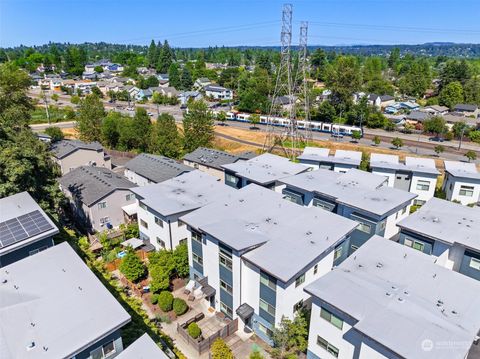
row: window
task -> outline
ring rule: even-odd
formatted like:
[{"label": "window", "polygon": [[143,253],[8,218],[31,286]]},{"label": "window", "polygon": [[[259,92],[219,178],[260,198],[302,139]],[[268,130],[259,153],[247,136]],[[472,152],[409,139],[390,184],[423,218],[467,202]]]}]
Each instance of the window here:
[{"label": "window", "polygon": [[331,203],[321,200],[317,198],[314,198],[312,202],[312,205],[316,207],[319,207],[323,209],[332,212],[335,207],[335,205]]},{"label": "window", "polygon": [[417,190],[428,191],[430,187],[430,182],[428,181],[422,180],[418,180],[417,183],[416,188]]},{"label": "window", "polygon": [[142,219],[140,219],[140,225],[145,228],[148,229],[148,223],[146,222]]},{"label": "window", "polygon": [[386,220],[385,220],[381,222],[380,223],[380,227],[379,225],[380,230],[384,230],[386,227]]},{"label": "window", "polygon": [[236,188],[238,187],[240,179],[233,175],[228,173],[226,173],[225,176],[225,182],[226,184]]},{"label": "window", "polygon": [[326,309],[322,307],[321,308],[320,317],[331,323],[333,325],[339,329],[342,329],[343,327],[343,320],[342,320]]},{"label": "window", "polygon": [[301,300],[293,306],[293,311],[294,313],[298,311],[304,307],[304,304],[303,299]]},{"label": "window", "polygon": [[367,223],[357,221],[359,224],[357,228],[359,230],[365,233],[371,234],[371,225]]},{"label": "window", "polygon": [[194,240],[200,243],[201,245],[202,241],[202,235],[199,233],[195,231],[190,232],[192,233],[191,236],[192,236],[192,240]]},{"label": "window", "polygon": [[274,317],[275,317],[275,307],[270,304],[261,298],[260,299],[260,308]]},{"label": "window", "polygon": [[425,244],[419,241],[414,240],[409,238],[405,238],[404,241],[404,245],[420,251],[424,251],[425,245]]},{"label": "window", "polygon": [[305,273],[303,273],[303,274],[296,278],[295,282],[295,286],[297,287],[305,282]]},{"label": "window", "polygon": [[314,267],[314,275],[317,274],[318,270],[318,265],[317,263]]},{"label": "window", "polygon": [[474,269],[479,270],[480,270],[480,260],[476,258],[472,258],[471,257],[469,266]]},{"label": "window", "polygon": [[334,346],[328,342],[328,341],[323,338],[319,336],[317,336],[317,344],[324,349],[333,356],[337,358],[338,358],[339,354],[339,349]]},{"label": "window", "polygon": [[156,240],[159,245],[163,248],[164,248],[166,247],[165,242],[158,237],[156,237]]},{"label": "window", "polygon": [[105,202],[99,202],[98,204],[98,208],[101,209],[103,209],[107,207],[107,203]]},{"label": "window", "polygon": [[351,249],[352,253],[356,251],[359,247],[355,245],[351,245]]},{"label": "window", "polygon": [[155,216],[154,219],[155,219],[155,223],[159,226],[163,228],[163,220],[162,220],[159,218]]},{"label": "window", "polygon": [[113,341],[111,341],[94,350],[90,353],[92,359],[101,359],[106,358],[112,355],[116,352],[115,346]]},{"label": "window", "polygon": [[472,186],[468,186],[462,185],[460,188],[459,195],[468,197],[472,197],[474,192],[474,187]]},{"label": "window", "polygon": [[194,253],[192,253],[192,257],[193,261],[194,261],[200,265],[204,266],[203,265],[203,258],[198,255]]},{"label": "window", "polygon": [[104,225],[105,224],[110,222],[110,221],[109,217],[104,217],[100,218],[100,224]]},{"label": "window", "polygon": [[141,203],[139,203],[139,207],[146,211],[147,211],[147,206],[145,204]]},{"label": "window", "polygon": [[260,323],[258,323],[258,329],[267,336],[270,337],[274,336],[273,335],[273,334],[272,330],[271,330],[264,325]]},{"label": "window", "polygon": [[335,247],[334,257],[334,261],[336,260],[342,256],[343,248],[344,247],[340,246],[336,248]]},{"label": "window", "polygon": [[405,214],[407,210],[407,207],[404,207],[402,210],[402,214]]},{"label": "window", "polygon": [[220,280],[220,287],[226,291],[227,293],[232,294],[233,294],[233,290],[231,286],[222,280]]},{"label": "window", "polygon": [[233,315],[233,310],[228,306],[224,303],[220,301],[220,310],[224,313],[230,317],[234,316]]},{"label": "window", "polygon": [[222,248],[220,248],[219,257],[219,261],[221,265],[230,270],[232,270],[233,266],[232,261],[232,254]]},{"label": "window", "polygon": [[303,196],[300,194],[299,194],[286,190],[283,191],[284,199],[285,199],[294,203],[303,205]]},{"label": "window", "polygon": [[194,168],[197,169],[199,168],[199,165],[196,163],[194,163]]},{"label": "window", "polygon": [[126,197],[126,201],[129,201],[135,199],[135,195],[133,194],[127,194]]},{"label": "window", "polygon": [[46,246],[45,246],[38,248],[29,252],[29,255],[33,255],[45,250],[49,247]]},{"label": "window", "polygon": [[261,283],[266,286],[267,286],[274,291],[276,291],[276,280],[271,277],[267,274],[263,272],[261,272],[260,275],[260,283]]},{"label": "window", "polygon": [[177,224],[178,228],[185,226],[185,223],[179,220],[178,220]]}]

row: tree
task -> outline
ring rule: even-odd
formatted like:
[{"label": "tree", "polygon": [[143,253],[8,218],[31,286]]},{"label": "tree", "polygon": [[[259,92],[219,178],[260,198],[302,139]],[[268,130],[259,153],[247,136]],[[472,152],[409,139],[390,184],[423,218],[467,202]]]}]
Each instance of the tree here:
[{"label": "tree", "polygon": [[378,112],[374,112],[369,114],[366,121],[366,126],[369,128],[384,128],[389,121],[384,115]]},{"label": "tree", "polygon": [[258,129],[257,125],[260,123],[260,115],[256,114],[251,114],[249,118],[249,121],[252,125],[251,129]]},{"label": "tree", "polygon": [[403,147],[404,144],[402,139],[401,139],[397,137],[395,138],[391,141],[392,145],[396,147],[397,150],[402,147]]},{"label": "tree", "polygon": [[250,354],[249,359],[265,359],[265,358],[259,350],[253,350]]},{"label": "tree", "polygon": [[468,159],[469,162],[473,161],[471,160],[476,160],[477,156],[476,152],[472,150],[470,150],[466,152],[464,156]]},{"label": "tree", "polygon": [[361,131],[354,130],[353,132],[352,130],[352,139],[355,141],[353,142],[358,142],[362,137]]},{"label": "tree", "polygon": [[78,112],[76,128],[79,134],[80,139],[87,142],[100,141],[101,139],[101,127],[102,121],[105,116],[104,106],[98,97],[94,95],[87,95],[85,99],[80,102],[80,106]]},{"label": "tree", "polygon": [[104,96],[101,90],[96,86],[94,86],[93,88],[92,86],[91,93],[95,95],[99,98],[103,98]]},{"label": "tree", "polygon": [[98,65],[99,66],[95,66],[94,69],[94,71],[97,73],[103,73],[104,71],[103,67]]},{"label": "tree", "polygon": [[182,72],[181,81],[181,88],[184,90],[189,90],[192,88],[193,84],[193,82],[191,74],[188,68],[186,67],[185,67]]},{"label": "tree", "polygon": [[480,78],[478,75],[477,77],[469,79],[464,86],[465,103],[474,104],[480,105]]},{"label": "tree", "polygon": [[50,136],[52,142],[56,142],[62,140],[64,137],[64,135],[62,131],[59,127],[53,127],[53,126],[45,129],[45,133],[49,136]]},{"label": "tree", "polygon": [[153,127],[151,134],[151,139],[149,148],[152,153],[159,154],[171,158],[179,158],[182,153],[182,140],[178,131],[174,117],[172,115],[164,113],[159,116]]},{"label": "tree", "polygon": [[334,119],[336,116],[336,112],[335,108],[330,102],[326,101],[324,101],[318,106],[318,110],[314,113],[313,118],[314,120],[319,121],[332,123]]},{"label": "tree", "polygon": [[216,119],[219,123],[220,121],[220,125],[225,126],[226,124],[227,116],[225,112],[226,111],[220,111],[218,114],[217,112]]},{"label": "tree", "polygon": [[396,72],[397,70],[397,66],[400,60],[400,49],[396,47],[390,53],[388,60],[388,67]]},{"label": "tree", "polygon": [[132,282],[136,282],[144,277],[146,273],[146,270],[144,265],[133,249],[128,246],[126,255],[123,258],[120,264],[119,268],[122,273],[126,278]]},{"label": "tree", "polygon": [[470,131],[470,129],[467,124],[463,121],[459,121],[461,122],[456,122],[452,127],[452,131],[455,138],[460,138],[463,136],[468,136]]},{"label": "tree", "polygon": [[333,103],[338,105],[340,104],[348,106],[352,101],[352,95],[360,89],[361,85],[361,75],[360,66],[357,59],[352,56],[339,56],[335,61],[333,65],[328,68],[325,82],[327,86],[332,92],[332,99]]},{"label": "tree", "polygon": [[172,259],[175,265],[175,270],[178,276],[182,278],[184,278],[188,276],[189,272],[188,251],[188,247],[186,243],[182,243],[184,244],[179,244],[173,251],[172,255]]},{"label": "tree", "polygon": [[375,146],[379,146],[381,142],[381,141],[380,137],[376,135],[372,140],[372,142]]},{"label": "tree", "polygon": [[135,117],[131,118],[126,118],[123,125],[119,129],[119,146],[123,149],[127,150],[136,149],[146,153],[150,142],[150,137],[152,125],[149,117],[145,109],[140,107],[136,109]]},{"label": "tree", "polygon": [[173,303],[173,309],[176,315],[179,316],[183,314],[188,311],[188,306],[184,300],[180,298],[174,298]]},{"label": "tree", "polygon": [[215,340],[210,349],[211,359],[234,359],[233,353],[223,339],[219,338]]},{"label": "tree", "polygon": [[76,105],[80,104],[81,99],[80,98],[78,95],[72,95],[70,101],[72,104]]},{"label": "tree", "polygon": [[471,78],[472,71],[468,63],[464,60],[448,60],[445,65],[441,71],[440,76],[442,87],[444,87],[453,82],[460,82],[461,84],[465,84],[467,80]]},{"label": "tree", "polygon": [[282,316],[280,324],[274,328],[272,337],[274,344],[274,348],[272,351],[272,357],[280,359],[285,358],[295,357],[295,355],[306,350],[308,342],[307,343],[308,331],[308,324],[306,318],[301,313],[297,313],[293,320],[286,317]]},{"label": "tree", "polygon": [[425,132],[429,133],[433,133],[438,137],[443,134],[447,131],[447,129],[445,121],[442,117],[438,116],[435,116],[431,118],[424,121],[423,126]]},{"label": "tree", "polygon": [[418,59],[420,60],[415,60],[404,67],[406,67],[405,72],[398,82],[398,86],[402,93],[412,96],[418,97],[422,97],[431,84],[431,74],[430,65],[426,59]]},{"label": "tree", "polygon": [[176,88],[174,89],[178,89],[182,88],[182,81],[180,77],[180,72],[177,64],[176,63],[172,63],[169,68],[168,70],[169,80],[169,84],[170,86]]},{"label": "tree", "polygon": [[184,132],[184,150],[187,152],[191,152],[200,147],[210,147],[214,139],[214,124],[213,117],[205,102],[201,101],[191,102],[189,106],[189,111],[184,114],[183,124]]},{"label": "tree", "polygon": [[55,93],[51,95],[51,99],[56,103],[57,103],[59,99],[59,95]]},{"label": "tree", "polygon": [[163,46],[161,47],[156,67],[157,72],[163,73],[167,73],[171,64],[172,64],[174,56],[173,51],[170,47],[167,40],[165,40]]},{"label": "tree", "polygon": [[200,328],[196,322],[195,322],[188,324],[187,330],[188,334],[194,339],[196,339],[200,337],[201,333],[202,333]]},{"label": "tree", "polygon": [[158,296],[158,304],[161,310],[165,312],[169,312],[173,307],[173,301],[174,299],[173,294],[167,291],[162,291]]},{"label": "tree", "polygon": [[157,77],[152,75],[145,79],[145,88],[156,87],[160,86],[159,85],[159,81]]},{"label": "tree", "polygon": [[460,82],[454,81],[443,87],[444,88],[440,91],[439,98],[439,103],[452,109],[454,108],[454,106],[464,101],[464,97],[463,88]]},{"label": "tree", "polygon": [[443,153],[445,149],[443,145],[438,145],[434,147],[434,151],[436,154],[438,158],[442,152]]},{"label": "tree", "polygon": [[102,143],[108,147],[113,149],[117,147],[119,139],[120,134],[119,133],[119,128],[123,119],[121,113],[117,112],[109,112],[103,121],[101,127],[101,133]]},{"label": "tree", "polygon": [[158,56],[157,48],[155,43],[152,39],[147,53],[147,64],[150,68],[154,68],[155,67],[157,62]]},{"label": "tree", "polygon": [[8,63],[0,65],[0,124],[15,128],[23,127],[28,125],[30,118],[30,111],[34,109],[30,99],[27,95],[27,91],[30,85],[30,78],[26,72],[17,68],[13,63]]}]

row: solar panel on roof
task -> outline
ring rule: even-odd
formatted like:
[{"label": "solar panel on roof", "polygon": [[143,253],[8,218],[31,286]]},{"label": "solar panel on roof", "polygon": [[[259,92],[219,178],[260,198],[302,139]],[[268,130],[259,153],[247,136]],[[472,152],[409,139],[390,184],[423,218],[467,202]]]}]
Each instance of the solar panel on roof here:
[{"label": "solar panel on roof", "polygon": [[52,226],[38,210],[0,223],[0,249],[11,245],[49,230],[53,228]]}]

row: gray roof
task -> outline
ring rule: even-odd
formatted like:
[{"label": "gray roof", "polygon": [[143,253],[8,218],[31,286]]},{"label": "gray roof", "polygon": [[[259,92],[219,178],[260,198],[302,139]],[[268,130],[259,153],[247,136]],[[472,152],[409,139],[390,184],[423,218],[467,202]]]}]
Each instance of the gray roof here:
[{"label": "gray roof", "polygon": [[473,112],[477,110],[478,108],[478,106],[473,104],[458,104],[454,106],[454,111],[464,111]]},{"label": "gray roof", "polygon": [[[358,321],[353,328],[404,358],[431,359],[464,359],[480,327],[480,282],[435,264],[432,258],[420,252],[375,235],[339,266],[305,288],[306,292],[326,302]],[[429,343],[434,343],[431,351],[422,349]]]},{"label": "gray roof", "polygon": [[130,170],[153,182],[158,183],[172,178],[184,173],[192,170],[192,168],[167,157],[152,154],[142,153],[126,163],[125,167]]},{"label": "gray roof", "polygon": [[56,158],[61,159],[76,151],[80,149],[88,150],[92,150],[98,152],[103,151],[102,145],[98,142],[94,142],[88,143],[78,140],[61,140],[51,145],[51,150]]},{"label": "gray roof", "polygon": [[362,156],[362,152],[356,151],[344,150],[340,150],[336,149],[335,153],[331,162],[338,164],[346,164],[358,166],[360,165]]},{"label": "gray roof", "polygon": [[216,85],[208,85],[203,89],[206,91],[217,92],[230,91],[230,90],[224,87]]},{"label": "gray roof", "polygon": [[454,123],[463,122],[470,126],[474,127],[475,126],[479,123],[480,123],[480,119],[470,118],[472,117],[466,117],[462,114],[463,115],[457,115],[453,113],[451,114],[446,114],[442,116],[447,123]]},{"label": "gray roof", "polygon": [[304,165],[291,162],[286,158],[267,153],[266,153],[246,161],[242,161],[227,165],[221,166],[224,168],[235,173],[235,174],[260,184],[267,184],[281,179],[286,177],[304,172],[308,170]]},{"label": "gray roof", "polygon": [[285,185],[332,198],[337,202],[379,216],[383,216],[391,214],[404,206],[417,196],[416,194],[386,186],[386,178],[364,171],[353,169],[344,174],[322,169],[317,170],[285,178],[281,180]]},{"label": "gray roof", "polygon": [[425,110],[429,109],[429,108],[437,112],[444,112],[449,110],[449,108],[445,106],[437,105],[430,105],[425,107]]},{"label": "gray roof", "polygon": [[[130,321],[130,316],[67,243],[63,243],[4,267],[0,275],[0,347],[0,355],[1,359],[32,358],[71,358],[97,341],[122,327]],[[27,346],[33,342],[35,346],[27,352]]]},{"label": "gray roof", "polygon": [[142,203],[162,215],[167,216],[174,214],[187,212],[199,208],[220,198],[225,195],[237,191],[223,183],[217,178],[198,170],[194,170],[158,184],[153,184],[132,189]]},{"label": "gray roof", "polygon": [[188,161],[200,164],[205,166],[223,170],[222,166],[228,164],[234,163],[241,159],[245,157],[213,149],[202,147],[200,147],[192,152],[185,155],[184,159]]},{"label": "gray roof", "polygon": [[328,159],[330,151],[328,148],[309,147],[305,147],[303,152],[301,156],[296,157],[301,160],[320,161],[324,161]]},{"label": "gray roof", "polygon": [[432,198],[414,213],[401,221],[397,225],[401,228],[420,234],[423,236],[450,244],[458,243],[464,246],[480,251],[480,208],[473,208],[441,199]]},{"label": "gray roof", "polygon": [[436,168],[435,162],[433,159],[427,158],[415,157],[411,157],[407,156],[405,159],[405,164],[407,169],[413,171],[411,172],[423,173],[427,173],[435,175],[439,175],[439,171]]},{"label": "gray roof", "polygon": [[394,100],[396,98],[390,95],[381,95],[380,98],[382,102]]},{"label": "gray roof", "polygon": [[207,233],[221,242],[238,251],[252,250],[245,253],[242,257],[267,272],[284,282],[288,282],[325,252],[330,250],[357,227],[357,223],[351,220],[317,208],[307,208],[283,199],[283,195],[254,184],[250,184],[242,189],[235,191],[222,199],[181,217],[182,221],[199,230]]},{"label": "gray roof", "polygon": [[411,113],[406,115],[406,118],[409,120],[413,120],[422,122],[423,121],[431,117],[432,116],[428,113],[420,111],[412,111]]},{"label": "gray roof", "polygon": [[[37,210],[50,226],[49,229],[28,237],[22,240],[7,246],[0,240],[0,254],[11,252],[28,244],[35,242],[44,238],[50,237],[58,233],[58,229],[53,222],[40,207],[30,195],[28,192],[23,192],[6,197],[0,199],[0,222],[5,222],[33,212]],[[2,228],[2,232],[6,229]],[[1,233],[0,235],[0,239],[2,239]]]},{"label": "gray roof", "polygon": [[130,189],[136,186],[136,185],[125,178],[108,169],[101,167],[81,166],[60,177],[59,182],[64,190],[68,190],[86,205],[90,206],[99,200],[103,198],[116,190],[123,189]]},{"label": "gray roof", "polygon": [[372,153],[370,157],[370,168],[374,168],[391,169],[395,170],[399,169],[403,169],[405,168],[404,164],[399,163],[399,156],[395,155],[386,154]]},{"label": "gray roof", "polygon": [[359,166],[361,162],[362,153],[358,151],[342,150],[336,150],[334,156],[329,156],[329,149],[325,148],[306,147],[302,155],[298,156],[298,159],[303,160],[315,161],[327,163],[339,164],[343,164],[355,166]]},{"label": "gray roof", "polygon": [[170,359],[159,347],[151,338],[146,332],[139,338],[131,344],[122,352],[115,358],[119,359]]},{"label": "gray roof", "polygon": [[456,177],[473,179],[480,180],[480,174],[477,169],[475,163],[470,163],[455,161],[444,161],[445,171]]},{"label": "gray roof", "polygon": [[399,162],[399,156],[395,155],[372,153],[370,159],[370,168],[375,169],[387,169],[409,171],[416,173],[423,173],[435,175],[439,175],[439,171],[436,169],[435,162],[433,159],[417,157],[405,157],[405,163]]}]

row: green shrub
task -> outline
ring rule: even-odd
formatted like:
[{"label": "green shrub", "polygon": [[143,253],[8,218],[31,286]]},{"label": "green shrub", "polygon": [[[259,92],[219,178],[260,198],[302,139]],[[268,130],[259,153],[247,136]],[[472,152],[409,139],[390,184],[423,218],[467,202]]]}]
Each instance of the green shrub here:
[{"label": "green shrub", "polygon": [[142,262],[136,254],[132,248],[127,249],[127,254],[123,258],[120,265],[119,269],[124,275],[127,279],[133,282],[136,282],[144,277],[146,273],[146,269]]},{"label": "green shrub", "polygon": [[217,339],[216,339],[211,347],[210,352],[211,356],[209,356],[213,359],[234,359],[233,353],[223,339],[219,338]]},{"label": "green shrub", "polygon": [[154,304],[154,305],[158,303],[159,295],[157,294],[152,294],[151,299],[151,303]]},{"label": "green shrub", "polygon": [[173,295],[170,292],[166,291],[162,291],[158,296],[158,304],[161,310],[165,312],[171,311],[174,303]]},{"label": "green shrub", "polygon": [[187,330],[189,334],[193,339],[197,339],[201,334],[201,330],[197,323],[193,322],[194,323],[189,324],[187,328]]},{"label": "green shrub", "polygon": [[177,315],[181,315],[185,313],[188,309],[188,307],[186,303],[183,299],[177,298],[176,297],[173,301],[173,309],[176,314]]}]

